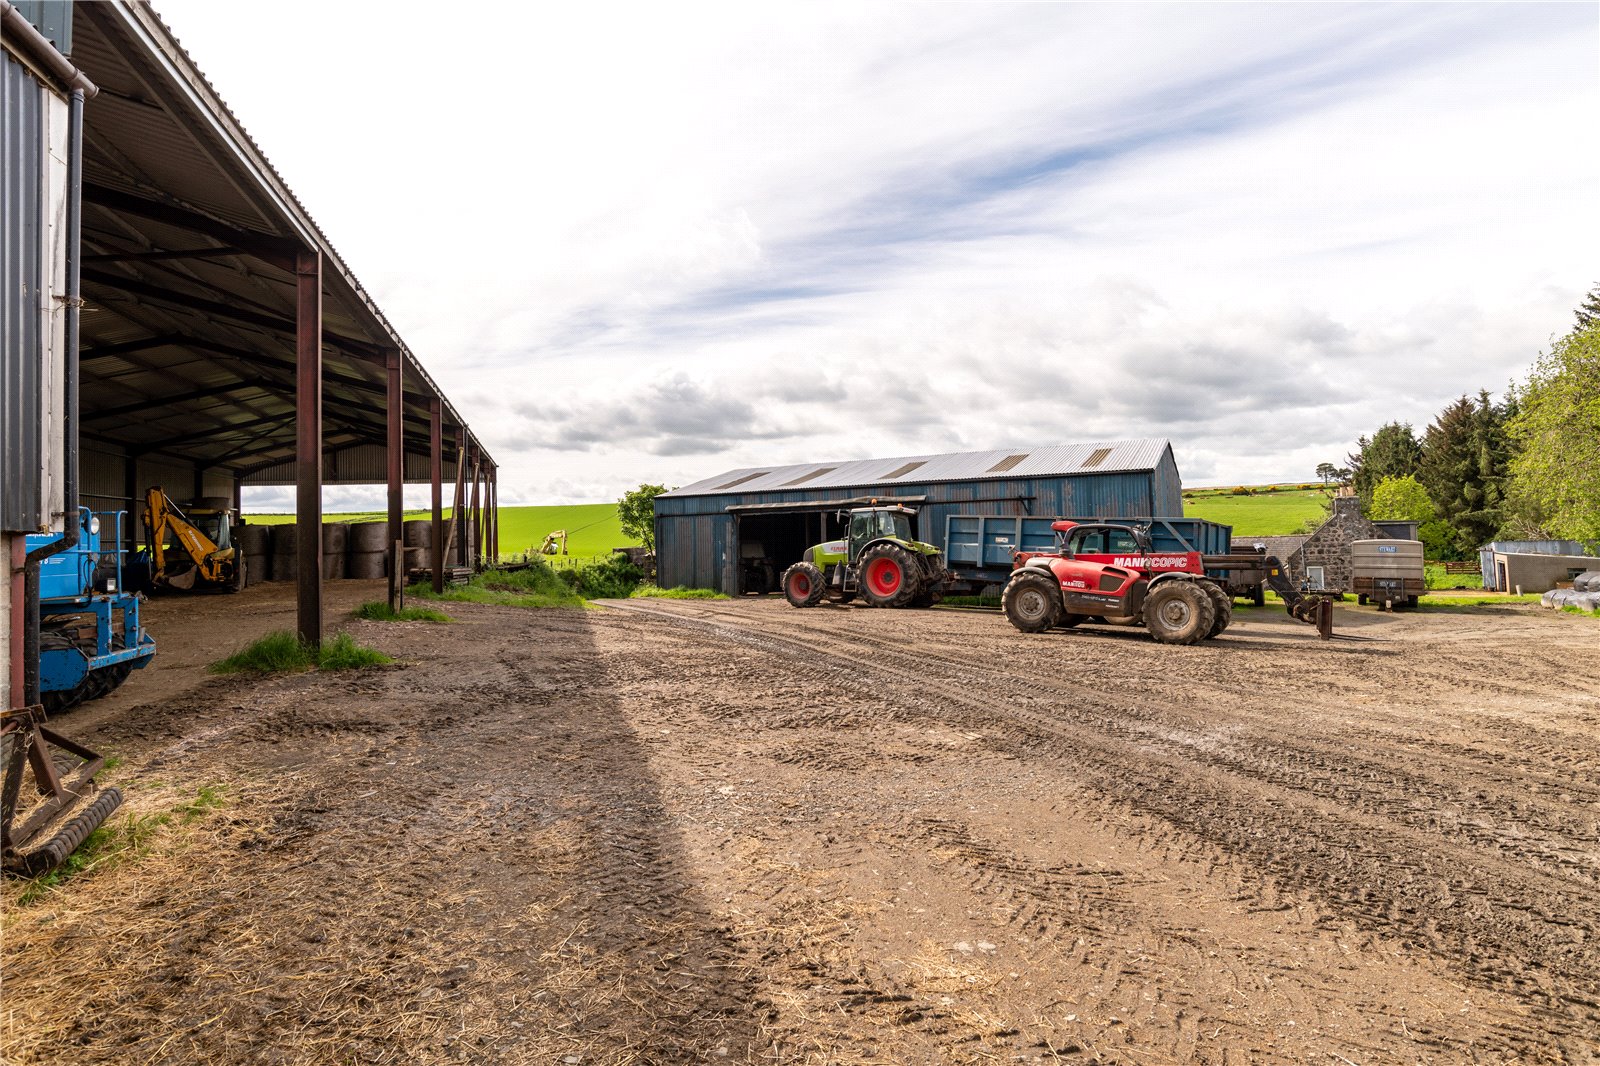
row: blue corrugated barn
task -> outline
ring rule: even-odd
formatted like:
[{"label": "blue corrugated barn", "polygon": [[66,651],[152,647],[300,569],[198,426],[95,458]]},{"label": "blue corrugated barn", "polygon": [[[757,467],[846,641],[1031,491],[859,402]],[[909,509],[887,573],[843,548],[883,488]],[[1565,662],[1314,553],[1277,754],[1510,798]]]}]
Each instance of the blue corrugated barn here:
[{"label": "blue corrugated barn", "polygon": [[1154,439],[1058,445],[1036,448],[743,468],[726,472],[664,494],[654,501],[659,584],[711,588],[734,594],[741,592],[741,559],[769,558],[779,572],[800,558],[806,547],[841,534],[837,510],[874,501],[902,503],[918,510],[917,537],[943,545],[948,517],[959,514],[1060,516],[1113,518],[1182,515],[1180,477],[1169,441]]}]

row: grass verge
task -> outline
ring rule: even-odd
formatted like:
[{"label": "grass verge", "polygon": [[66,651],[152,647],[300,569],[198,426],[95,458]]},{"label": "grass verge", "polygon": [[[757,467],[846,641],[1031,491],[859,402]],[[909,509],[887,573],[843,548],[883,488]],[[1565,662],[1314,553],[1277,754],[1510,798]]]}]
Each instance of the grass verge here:
[{"label": "grass verge", "polygon": [[664,589],[651,585],[641,585],[631,593],[630,598],[650,598],[688,600],[728,600],[729,596],[716,590],[683,586]]},{"label": "grass verge", "polygon": [[262,674],[301,672],[312,669],[340,670],[390,664],[394,659],[378,651],[359,645],[346,633],[341,633],[318,649],[305,644],[292,632],[281,630],[269,634],[208,667],[209,672],[219,674],[247,673]]},{"label": "grass verge", "polygon": [[1424,594],[1420,599],[1420,608],[1434,610],[1449,610],[1529,603],[1539,603],[1541,596],[1535,592],[1519,596],[1510,594],[1478,596],[1468,596]]},{"label": "grass verge", "polygon": [[442,593],[435,593],[430,586],[423,584],[413,585],[407,591],[407,597],[438,601],[465,602],[535,608],[562,608],[583,607],[584,601],[574,588],[547,566],[536,561],[522,570],[488,570],[474,576],[464,585],[446,587]]},{"label": "grass verge", "polygon": [[354,613],[354,617],[365,620],[391,622],[406,621],[415,621],[439,623],[447,623],[451,621],[449,616],[436,609],[424,607],[406,607],[396,611],[384,601],[369,601],[359,606]]},{"label": "grass verge", "polygon": [[192,825],[225,804],[224,786],[202,786],[192,798],[183,800],[166,810],[150,814],[115,817],[95,830],[59,867],[28,882],[17,897],[17,906],[25,906],[42,901],[71,879],[92,872],[106,871],[140,857],[153,849],[166,830]]}]

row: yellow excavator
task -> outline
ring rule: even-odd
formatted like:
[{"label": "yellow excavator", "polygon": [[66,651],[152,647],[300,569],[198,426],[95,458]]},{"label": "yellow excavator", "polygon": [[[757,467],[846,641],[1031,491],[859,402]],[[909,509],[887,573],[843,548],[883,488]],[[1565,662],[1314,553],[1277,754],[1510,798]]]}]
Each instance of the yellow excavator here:
[{"label": "yellow excavator", "polygon": [[567,542],[568,532],[564,529],[551,532],[547,535],[539,550],[540,554],[547,555],[567,555]]},{"label": "yellow excavator", "polygon": [[153,486],[147,491],[144,521],[146,546],[135,559],[135,570],[149,589],[191,590],[198,585],[236,592],[244,588],[246,581],[244,556],[231,541],[232,509],[226,506],[206,506],[214,501],[201,500],[186,514],[167,496],[161,486]]}]

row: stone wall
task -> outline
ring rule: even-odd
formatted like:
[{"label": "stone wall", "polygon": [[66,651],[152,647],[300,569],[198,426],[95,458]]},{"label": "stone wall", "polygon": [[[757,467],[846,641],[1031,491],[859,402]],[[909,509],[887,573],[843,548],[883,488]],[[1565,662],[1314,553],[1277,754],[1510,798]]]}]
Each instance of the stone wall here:
[{"label": "stone wall", "polygon": [[1333,512],[1329,520],[1284,562],[1291,582],[1298,586],[1305,580],[1308,567],[1321,566],[1324,570],[1324,587],[1331,590],[1349,590],[1353,583],[1353,565],[1350,546],[1356,540],[1385,539],[1382,531],[1362,515],[1360,498],[1351,496],[1333,500]]}]

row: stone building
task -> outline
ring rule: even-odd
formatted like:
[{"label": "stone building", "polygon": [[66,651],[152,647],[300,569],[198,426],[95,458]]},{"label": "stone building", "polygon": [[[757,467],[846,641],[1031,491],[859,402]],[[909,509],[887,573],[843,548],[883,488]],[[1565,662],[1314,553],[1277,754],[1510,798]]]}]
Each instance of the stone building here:
[{"label": "stone building", "polygon": [[1353,583],[1351,543],[1359,540],[1388,539],[1386,533],[1362,514],[1359,496],[1334,498],[1331,517],[1295,551],[1283,561],[1290,578],[1295,584],[1332,590],[1349,590]]}]

